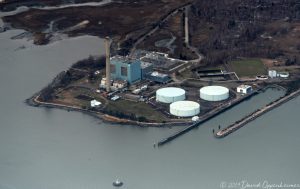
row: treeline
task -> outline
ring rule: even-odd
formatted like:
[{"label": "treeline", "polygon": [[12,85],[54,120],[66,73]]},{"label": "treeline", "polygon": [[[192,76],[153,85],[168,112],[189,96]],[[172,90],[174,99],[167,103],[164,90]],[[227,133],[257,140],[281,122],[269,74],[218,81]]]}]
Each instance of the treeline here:
[{"label": "treeline", "polygon": [[88,71],[89,77],[93,76],[94,70],[99,70],[104,68],[105,66],[105,57],[103,56],[99,57],[95,57],[91,56],[86,59],[81,60],[75,63],[71,68],[76,68],[74,69],[69,69],[68,71],[64,71],[57,75],[49,85],[42,90],[39,98],[43,101],[48,101],[52,100],[55,96],[55,91],[59,88],[64,88],[66,87],[74,81],[81,79],[86,76],[86,73],[75,69],[82,69]]},{"label": "treeline", "polygon": [[300,61],[298,57],[294,56],[295,57],[291,57],[287,58],[286,62],[285,60],[285,65],[288,66],[299,64],[300,64]]},{"label": "treeline", "polygon": [[105,64],[106,60],[105,56],[96,57],[92,56],[90,56],[86,59],[84,59],[79,61],[74,64],[73,64],[72,68],[80,69],[93,70],[99,70],[105,68]]},{"label": "treeline", "polygon": [[129,115],[119,111],[105,110],[102,111],[102,112],[107,114],[113,116],[117,117],[121,119],[126,119],[134,121],[144,122],[148,122],[148,119],[146,117],[142,116],[136,116],[135,114],[131,114]]},{"label": "treeline", "polygon": [[39,98],[39,100],[46,102],[51,100],[52,98],[53,100],[53,96],[56,88],[60,85],[61,81],[63,78],[64,76],[65,78],[66,72],[64,71],[60,73],[53,79],[54,80],[43,89],[41,91]]},{"label": "treeline", "polygon": [[243,21],[253,21],[257,20],[264,21],[270,21],[276,19],[283,19],[287,17],[291,19],[300,19],[300,4],[298,0],[281,0],[277,1],[271,0],[234,0],[212,0],[208,1],[198,0],[193,4],[193,9],[199,17],[206,19],[208,21],[212,21],[217,20],[224,21],[228,19],[233,19],[238,18]]},{"label": "treeline", "polygon": [[[246,0],[245,1],[239,0],[234,1],[230,0],[213,0],[209,1],[197,0],[191,8],[190,28],[192,45],[198,47],[200,51],[205,57],[204,62],[211,65],[222,64],[238,57],[263,57],[273,59],[282,56],[291,60],[293,64],[298,64],[299,60],[293,58],[294,54],[289,52],[290,45],[286,44],[280,47],[271,40],[267,38],[262,37],[265,33],[271,36],[284,36],[290,33],[293,28],[291,23],[300,21],[300,2],[296,0],[271,1],[273,0],[260,1]],[[274,21],[274,28],[272,29],[265,27]],[[285,22],[285,24],[275,23],[278,21]],[[205,37],[199,38],[199,33]],[[295,48],[300,50],[300,44]]]},{"label": "treeline", "polygon": [[49,85],[42,90],[40,96],[40,100],[45,101],[45,102],[48,101],[52,100],[55,96],[55,91],[59,88],[64,88],[68,86],[71,82],[76,81],[84,77],[86,75],[83,73],[78,71],[74,71],[68,70],[69,71],[64,71],[57,75]]}]

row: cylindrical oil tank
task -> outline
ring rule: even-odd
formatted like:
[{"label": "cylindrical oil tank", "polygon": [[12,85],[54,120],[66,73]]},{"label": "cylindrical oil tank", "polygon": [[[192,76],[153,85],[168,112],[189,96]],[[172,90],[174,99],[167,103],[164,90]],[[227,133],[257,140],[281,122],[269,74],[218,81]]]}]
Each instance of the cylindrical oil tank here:
[{"label": "cylindrical oil tank", "polygon": [[178,101],[185,100],[186,96],[186,91],[180,88],[172,87],[165,87],[167,88],[162,88],[156,91],[156,101],[164,103],[170,103]]},{"label": "cylindrical oil tank", "polygon": [[200,98],[207,101],[219,101],[226,100],[229,96],[229,89],[225,87],[221,86],[205,86],[207,87],[202,87],[200,90]]},{"label": "cylindrical oil tank", "polygon": [[170,105],[170,114],[181,117],[191,117],[199,114],[200,112],[200,104],[196,102],[192,101],[178,101],[171,104]]}]

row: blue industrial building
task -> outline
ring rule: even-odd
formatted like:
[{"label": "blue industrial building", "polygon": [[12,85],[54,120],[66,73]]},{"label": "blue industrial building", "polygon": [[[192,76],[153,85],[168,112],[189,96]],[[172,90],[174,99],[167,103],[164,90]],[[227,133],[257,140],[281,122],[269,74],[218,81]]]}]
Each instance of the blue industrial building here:
[{"label": "blue industrial building", "polygon": [[153,64],[147,62],[141,61],[141,77],[142,79],[146,79],[146,78],[149,73],[150,75],[153,70]]},{"label": "blue industrial building", "polygon": [[115,56],[111,58],[111,64],[110,68],[111,74],[111,78],[115,80],[117,79],[120,80],[125,80],[130,84],[135,82],[141,80],[141,74],[142,76],[141,69],[141,63],[139,60],[131,59],[121,56]]}]

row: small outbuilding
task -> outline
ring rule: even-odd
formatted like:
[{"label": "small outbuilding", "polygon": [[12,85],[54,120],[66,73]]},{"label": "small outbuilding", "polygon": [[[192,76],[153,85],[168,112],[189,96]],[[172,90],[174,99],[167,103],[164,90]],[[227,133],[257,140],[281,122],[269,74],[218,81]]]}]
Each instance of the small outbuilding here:
[{"label": "small outbuilding", "polygon": [[94,99],[95,100],[90,101],[90,106],[93,107],[99,107],[102,103]]},{"label": "small outbuilding", "polygon": [[268,76],[271,78],[276,78],[277,76],[277,71],[275,70],[269,70],[268,72]]},{"label": "small outbuilding", "polygon": [[193,118],[192,116],[192,121],[195,122],[200,120],[199,116],[194,116]]},{"label": "small outbuilding", "polygon": [[248,85],[241,85],[237,87],[237,92],[240,93],[244,94],[248,94],[252,92],[252,86]]}]

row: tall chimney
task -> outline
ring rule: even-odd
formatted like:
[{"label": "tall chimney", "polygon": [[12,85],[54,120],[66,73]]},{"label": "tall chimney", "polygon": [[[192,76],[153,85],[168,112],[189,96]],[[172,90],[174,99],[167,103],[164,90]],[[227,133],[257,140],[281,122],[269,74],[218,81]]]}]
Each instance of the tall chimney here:
[{"label": "tall chimney", "polygon": [[185,27],[184,25],[185,29],[185,42],[188,47],[189,43],[189,22],[188,13],[189,11],[187,6],[185,9],[185,17],[184,22],[185,20]]},{"label": "tall chimney", "polygon": [[110,38],[108,37],[106,37],[105,40],[106,57],[106,91],[109,92],[110,92],[111,81],[110,72]]}]

